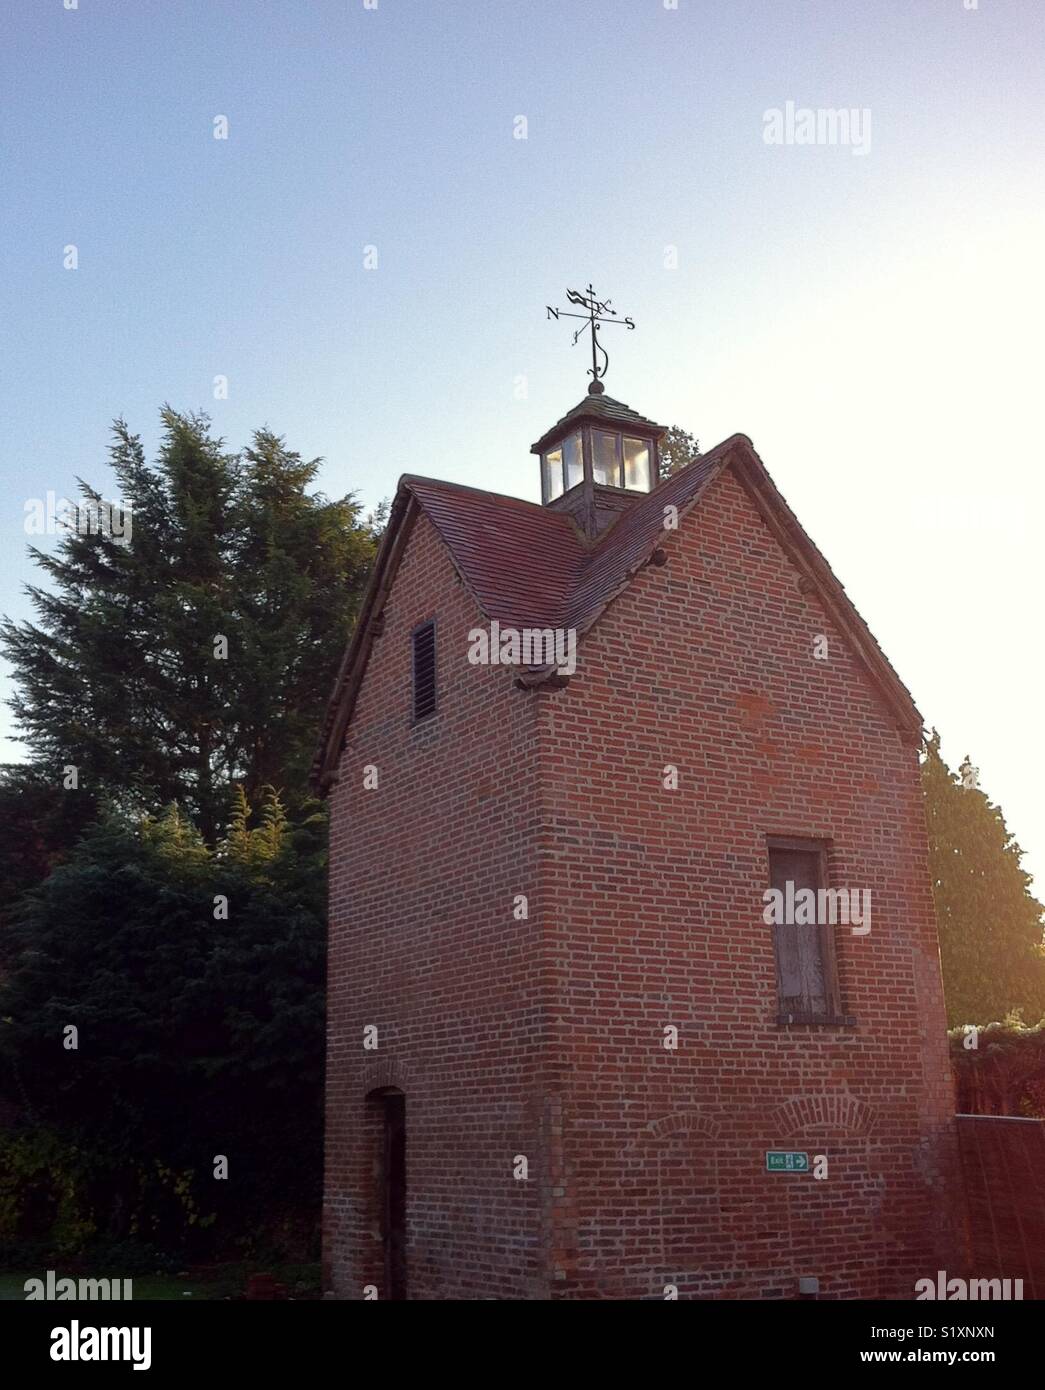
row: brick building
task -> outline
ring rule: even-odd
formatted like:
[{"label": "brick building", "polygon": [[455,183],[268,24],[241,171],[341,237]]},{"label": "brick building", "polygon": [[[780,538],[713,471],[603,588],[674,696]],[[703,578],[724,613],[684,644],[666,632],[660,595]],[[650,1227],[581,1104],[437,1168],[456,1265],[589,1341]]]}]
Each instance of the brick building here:
[{"label": "brick building", "polygon": [[[921,716],[836,579],[785,503],[745,435],[735,435],[669,478],[658,478],[660,427],[603,394],[600,384],[538,442],[543,505],[418,477],[403,477],[357,631],[340,672],[315,773],[331,810],[325,1288],[344,1298],[665,1298],[792,1298],[815,1279],[821,1297],[912,1297],[915,1281],[958,1259],[953,1100],[918,771]],[[850,923],[775,919],[770,889],[863,894]],[[774,1172],[769,1152],[806,1154],[808,1167]]]}]

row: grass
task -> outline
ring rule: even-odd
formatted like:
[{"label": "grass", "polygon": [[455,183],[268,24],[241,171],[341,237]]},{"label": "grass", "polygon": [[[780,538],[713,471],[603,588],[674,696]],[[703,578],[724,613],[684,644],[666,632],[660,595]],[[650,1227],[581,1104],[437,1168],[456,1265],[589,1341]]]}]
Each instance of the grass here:
[{"label": "grass", "polygon": [[[239,1263],[213,1266],[178,1275],[155,1275],[133,1276],[133,1301],[172,1301],[242,1299],[245,1295],[249,1275],[253,1273],[271,1273],[277,1281],[287,1286],[289,1296],[296,1299],[314,1299],[320,1296],[320,1270],[318,1264],[275,1265],[259,1262],[255,1264]],[[31,1278],[43,1278],[47,1271],[38,1269],[24,1272],[0,1272],[0,1301],[25,1300],[24,1283]],[[71,1271],[66,1271],[55,1265],[56,1277],[75,1277]]]}]

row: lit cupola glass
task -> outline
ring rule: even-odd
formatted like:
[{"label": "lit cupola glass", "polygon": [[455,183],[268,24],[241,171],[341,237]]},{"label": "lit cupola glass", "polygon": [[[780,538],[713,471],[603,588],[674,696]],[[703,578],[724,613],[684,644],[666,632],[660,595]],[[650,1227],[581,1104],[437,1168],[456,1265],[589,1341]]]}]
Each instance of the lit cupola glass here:
[{"label": "lit cupola glass", "polygon": [[584,477],[583,456],[583,442],[580,430],[573,432],[567,436],[563,443],[563,459],[565,490],[568,491],[582,482]]},{"label": "lit cupola glass", "polygon": [[593,430],[593,479],[596,484],[646,492],[651,488],[651,462],[652,440],[604,430]]},{"label": "lit cupola glass", "polygon": [[570,512],[590,535],[605,529],[602,523],[593,531],[591,518],[600,507],[614,519],[626,504],[628,495],[649,493],[658,483],[658,442],[666,430],[602,393],[591,393],[532,447],[541,459],[542,503]]},{"label": "lit cupola glass", "polygon": [[625,488],[644,492],[650,490],[651,484],[650,455],[650,442],[637,438],[631,438],[625,435],[623,439],[623,484]]},{"label": "lit cupola glass", "polygon": [[560,445],[545,451],[542,455],[542,500],[546,503],[554,500],[563,494],[563,452]]}]

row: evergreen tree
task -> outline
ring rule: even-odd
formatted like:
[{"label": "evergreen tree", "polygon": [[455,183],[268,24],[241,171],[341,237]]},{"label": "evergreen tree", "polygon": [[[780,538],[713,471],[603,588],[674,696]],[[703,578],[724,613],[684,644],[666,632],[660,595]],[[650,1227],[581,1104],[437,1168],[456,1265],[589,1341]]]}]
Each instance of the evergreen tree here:
[{"label": "evergreen tree", "polygon": [[978,787],[978,775],[967,757],[956,777],[941,757],[939,735],[934,729],[922,767],[929,843],[929,862],[940,939],[941,959],[949,1025],[990,1024],[1018,1010],[1030,1024],[1045,1016],[1045,955],[1043,951],[1043,909],[1030,892],[1030,878],[1021,867],[1022,850],[1009,832],[1001,812]]},{"label": "evergreen tree", "polygon": [[[258,824],[251,826],[244,796],[238,791],[229,832],[213,850],[176,807],[138,822],[110,810],[90,829],[67,861],[24,897],[0,989],[0,1092],[16,1101],[20,1122],[0,1140],[0,1238],[49,1237],[41,1223],[23,1230],[18,1216],[41,1190],[74,1211],[79,1238],[123,1237],[136,1227],[141,1237],[169,1248],[182,1247],[203,1221],[219,1239],[259,1232],[277,1211],[310,1209],[318,1201],[321,1179],[325,950],[322,826],[313,814],[292,828],[274,791],[262,788]],[[232,1181],[213,1181],[214,1155],[228,1156]]]},{"label": "evergreen tree", "polygon": [[9,925],[21,894],[44,879],[50,871],[66,858],[95,814],[96,806],[92,796],[69,793],[40,769],[30,764],[13,764],[0,767],[0,970],[8,940],[4,928]]},{"label": "evergreen tree", "polygon": [[349,498],[334,502],[309,494],[321,460],[305,461],[272,432],[261,429],[244,455],[244,466],[234,514],[233,607],[237,620],[235,653],[230,650],[231,699],[236,712],[238,744],[233,754],[234,775],[241,777],[251,804],[263,784],[279,785],[295,804],[304,793],[321,721],[376,550],[374,525],[358,521],[359,507]]},{"label": "evergreen tree", "polygon": [[[146,464],[140,439],[117,420],[111,462],[132,520],[129,545],[116,535],[69,530],[51,555],[31,547],[35,561],[52,582],[52,590],[30,586],[38,622],[3,622],[0,639],[13,666],[18,692],[11,704],[38,768],[58,786],[64,766],[76,767],[80,794],[155,808],[176,801],[184,805],[211,845],[223,827],[232,784],[242,780],[251,800],[264,783],[280,785],[293,809],[305,794],[307,773],[323,712],[375,550],[374,536],[351,496],[333,502],[310,491],[320,461],[304,461],[269,430],[258,431],[242,457],[227,452],[203,415],[181,415],[167,407],[161,413],[163,436],[156,464]],[[85,506],[102,502],[96,489],[81,483]]]}]

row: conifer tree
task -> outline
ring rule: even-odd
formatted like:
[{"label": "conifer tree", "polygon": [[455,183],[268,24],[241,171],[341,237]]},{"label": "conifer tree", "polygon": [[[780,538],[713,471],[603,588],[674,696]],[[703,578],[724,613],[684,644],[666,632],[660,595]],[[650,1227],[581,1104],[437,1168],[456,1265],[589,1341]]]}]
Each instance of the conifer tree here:
[{"label": "conifer tree", "polygon": [[[12,926],[0,982],[0,1093],[14,1103],[18,1124],[0,1132],[0,1243],[17,1234],[18,1212],[43,1200],[33,1235],[51,1240],[46,1222],[61,1205],[77,1212],[81,1240],[125,1237],[132,1217],[142,1236],[171,1249],[181,1247],[205,1221],[217,1223],[213,1234],[224,1239],[262,1234],[285,1207],[307,1212],[318,1202],[321,1180],[325,949],[323,846],[315,805],[292,827],[274,790],[262,788],[253,825],[241,793],[236,793],[229,832],[212,849],[177,805],[140,820],[106,809],[61,865],[22,898]],[[226,1184],[209,1179],[214,1153],[231,1154],[237,1181]],[[174,1175],[193,1203],[171,1203],[166,1175]],[[34,1153],[47,1159],[37,1174],[22,1166]]]},{"label": "conifer tree", "polygon": [[[184,806],[211,845],[223,829],[233,783],[242,781],[251,801],[265,783],[279,786],[292,810],[305,794],[308,768],[336,668],[353,622],[374,551],[374,537],[351,496],[333,501],[311,491],[320,460],[305,461],[270,430],[259,430],[242,456],[228,452],[205,417],[163,408],[161,445],[155,464],[146,463],[140,439],[118,420],[110,456],[122,499],[131,509],[130,537],[71,529],[51,554],[30,548],[51,587],[30,587],[36,622],[3,622],[0,640],[14,668],[17,693],[11,704],[36,766],[57,785],[64,767],[75,766],[80,792],[155,809],[175,801]],[[101,503],[98,489],[81,483],[85,506]]]},{"label": "conifer tree", "polygon": [[949,1025],[990,1024],[1018,1010],[1031,1025],[1045,1016],[1045,955],[1042,950],[1043,908],[1030,892],[1030,878],[1020,865],[1023,852],[1007,828],[1002,813],[978,787],[978,773],[966,756],[957,777],[940,756],[940,736],[934,729],[922,767],[929,841],[929,863],[939,931],[943,978]]}]

